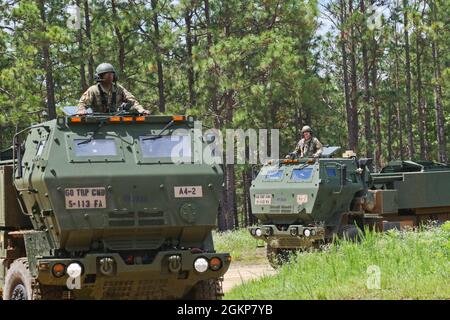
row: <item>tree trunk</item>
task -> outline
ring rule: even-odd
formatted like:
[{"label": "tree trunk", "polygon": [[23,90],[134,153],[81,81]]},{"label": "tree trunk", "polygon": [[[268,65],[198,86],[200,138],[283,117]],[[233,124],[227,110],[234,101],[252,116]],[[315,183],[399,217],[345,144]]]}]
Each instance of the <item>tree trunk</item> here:
[{"label": "tree trunk", "polygon": [[[83,31],[81,27],[81,25],[78,31],[77,36],[80,58],[80,85],[81,93],[85,92],[88,86],[87,86],[85,69],[84,52]],[[76,4],[78,8],[81,8],[81,0],[76,0]]]},{"label": "tree trunk", "polygon": [[153,12],[153,24],[155,36],[156,50],[156,55],[158,74],[158,82],[159,104],[159,111],[164,114],[165,111],[165,97],[164,80],[164,76],[162,58],[160,44],[160,38],[159,25],[157,9],[157,0],[152,0],[151,5]]},{"label": "tree trunk", "polygon": [[[223,227],[222,231],[231,230],[236,227],[235,220],[237,215],[236,206],[236,191],[235,170],[235,166],[231,164],[226,164],[225,183],[226,202],[224,204],[224,213],[223,211],[225,225]],[[224,99],[226,118],[226,125],[231,125],[233,120],[234,94],[233,90],[228,90],[225,94]]]},{"label": "tree trunk", "polygon": [[208,49],[212,48],[213,42],[211,30],[211,24],[210,11],[209,0],[204,0],[204,10],[206,23],[207,33],[207,37]]},{"label": "tree trunk", "polygon": [[408,21],[408,0],[403,0],[404,20],[404,30],[405,52],[405,65],[406,83],[405,83],[407,103],[406,108],[407,125],[408,141],[408,158],[413,160],[415,152],[414,148],[413,131],[413,117],[412,110],[411,87],[411,79],[410,54],[409,35],[408,30],[409,26]]},{"label": "tree trunk", "polygon": [[420,31],[416,35],[416,55],[417,91],[417,105],[419,121],[418,121],[420,152],[420,159],[426,159],[428,152],[427,143],[425,138],[426,128],[426,115],[425,104],[423,95],[422,90],[422,68],[421,64],[422,54],[422,41]]},{"label": "tree trunk", "polygon": [[[354,27],[352,22],[351,33],[351,53],[350,57],[351,67],[351,107],[350,114],[351,134],[350,143],[353,147],[352,150],[357,151],[358,143],[358,133],[359,129],[358,118],[358,94],[357,77],[356,54],[356,46],[355,44],[356,40]],[[351,0],[349,2],[349,12],[352,17],[353,14],[353,1]]]},{"label": "tree trunk", "polygon": [[387,151],[388,149],[387,160],[388,162],[392,160],[393,151],[392,144],[392,125],[393,127],[392,118],[393,117],[392,110],[392,106],[390,102],[388,105],[388,110],[387,129]]},{"label": "tree trunk", "polygon": [[126,77],[125,70],[125,43],[123,35],[119,27],[120,18],[119,18],[116,5],[116,1],[115,0],[111,0],[111,2],[113,18],[114,31],[116,35],[119,49],[119,70],[120,76],[123,80],[121,81],[125,81]]},{"label": "tree trunk", "polygon": [[85,0],[84,2],[85,22],[85,29],[87,41],[88,49],[88,76],[89,84],[93,84],[94,82],[94,61],[92,51],[91,26],[89,8],[89,0]]},{"label": "tree trunk", "polygon": [[[242,172],[243,192],[243,212],[243,225],[245,228],[249,226],[249,210],[247,198],[249,197],[249,193],[247,187],[247,170],[243,170]],[[0,139],[1,137],[1,132],[0,133]],[[1,131],[1,126],[0,125],[0,129]]]},{"label": "tree trunk", "polygon": [[[44,38],[42,41],[42,52],[44,64],[44,68],[46,72],[46,88],[47,104],[49,119],[56,119],[56,107],[54,90],[53,67],[51,60],[50,45],[48,39]],[[47,20],[46,22],[45,4],[45,0],[39,0],[39,6],[41,21],[41,31],[44,33],[46,32],[46,28]],[[45,35],[42,37],[46,37]]]},{"label": "tree trunk", "polygon": [[[213,45],[213,39],[211,22],[210,11],[209,0],[204,0],[204,9],[206,29],[208,57],[211,57],[211,49]],[[209,93],[211,104],[211,108],[213,112],[218,113],[219,102],[217,85],[216,81],[210,81],[207,85]],[[215,117],[214,121],[215,125],[215,128],[220,129],[221,127],[221,122],[220,117]],[[215,74],[215,69],[211,67],[210,74]]]},{"label": "tree trunk", "polygon": [[378,102],[376,98],[377,94],[376,89],[377,91],[377,45],[374,37],[373,42],[373,55],[372,78],[372,99],[374,116],[375,124],[375,142],[376,146],[375,155],[375,162],[376,170],[381,170],[382,141],[381,130],[381,125],[380,112]]},{"label": "tree trunk", "polygon": [[4,148],[4,136],[3,134],[4,130],[4,126],[1,122],[0,124],[0,153]]},{"label": "tree trunk", "polygon": [[345,105],[347,117],[348,144],[348,148],[352,150],[356,150],[356,146],[354,143],[353,138],[351,116],[351,109],[349,88],[348,65],[348,61],[346,47],[347,41],[345,31],[345,19],[346,21],[345,12],[345,0],[340,0],[340,10],[341,32],[341,51],[342,59],[343,79],[345,99]]},{"label": "tree trunk", "polygon": [[192,54],[192,11],[191,7],[186,8],[185,16],[186,34],[186,38],[187,60],[187,76],[188,80],[189,100],[189,108],[194,107],[196,103],[195,100],[195,89],[194,87],[195,77],[193,65]]},{"label": "tree trunk", "polygon": [[[437,39],[432,39],[432,52],[434,72],[434,94],[435,112],[437,132],[438,152],[439,161],[443,163],[447,163],[446,147],[445,124],[445,120],[443,110],[442,102],[442,98],[441,75],[440,56],[439,45]],[[432,10],[433,20],[436,21],[436,5],[433,1],[431,4]]]},{"label": "tree trunk", "polygon": [[[395,51],[395,88],[396,100],[397,124],[398,129],[399,149],[399,156],[400,160],[404,160],[403,145],[403,130],[402,111],[401,104],[399,100],[400,98],[399,89],[400,91],[399,80],[399,73],[400,75],[398,48],[398,41],[397,24],[397,20],[395,20],[394,28],[393,33],[394,33]],[[396,2],[396,8],[398,8],[398,2]]]},{"label": "tree trunk", "polygon": [[252,226],[256,221],[252,213],[251,204],[252,203],[250,195],[250,189],[252,180],[251,169],[252,168],[243,171],[243,178],[244,210],[244,227]]},{"label": "tree trunk", "polygon": [[[367,40],[362,39],[362,58],[363,66],[364,88],[364,107],[365,129],[366,151],[366,157],[371,158],[373,155],[372,135],[371,122],[370,101],[371,93],[370,95],[369,78],[368,53],[367,46]],[[366,13],[365,0],[360,0],[360,10],[365,17]]]}]

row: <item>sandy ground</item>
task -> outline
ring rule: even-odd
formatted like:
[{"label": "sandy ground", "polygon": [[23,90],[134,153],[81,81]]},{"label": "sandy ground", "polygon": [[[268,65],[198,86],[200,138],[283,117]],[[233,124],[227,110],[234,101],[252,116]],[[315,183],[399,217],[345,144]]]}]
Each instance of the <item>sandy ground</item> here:
[{"label": "sandy ground", "polygon": [[233,264],[233,262],[224,277],[223,287],[224,293],[229,292],[234,286],[239,285],[247,281],[261,277],[265,275],[271,275],[276,273],[277,271],[272,268],[269,264],[250,264],[252,265],[244,264]]}]

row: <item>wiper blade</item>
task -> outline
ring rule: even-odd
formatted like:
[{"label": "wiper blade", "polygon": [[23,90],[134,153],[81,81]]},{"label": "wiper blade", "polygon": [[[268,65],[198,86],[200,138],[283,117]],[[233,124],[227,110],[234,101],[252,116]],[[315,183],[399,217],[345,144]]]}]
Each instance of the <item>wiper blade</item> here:
[{"label": "wiper blade", "polygon": [[173,120],[171,120],[160,132],[158,135],[142,139],[144,141],[151,140],[155,140],[161,138],[162,138],[162,134],[173,125],[175,121]]},{"label": "wiper blade", "polygon": [[83,141],[78,143],[77,145],[87,144],[91,142],[94,138],[96,134],[97,134],[104,124],[105,124],[106,120],[101,120],[99,124],[95,130],[92,133],[89,137],[89,138]]}]

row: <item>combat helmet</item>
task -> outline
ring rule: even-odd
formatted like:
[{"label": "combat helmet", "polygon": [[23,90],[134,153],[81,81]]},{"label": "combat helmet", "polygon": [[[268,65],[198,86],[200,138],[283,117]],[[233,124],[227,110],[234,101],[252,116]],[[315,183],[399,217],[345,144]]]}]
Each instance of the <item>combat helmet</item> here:
[{"label": "combat helmet", "polygon": [[310,126],[306,125],[304,126],[303,127],[301,131],[302,134],[306,132],[310,132],[312,135],[312,130]]},{"label": "combat helmet", "polygon": [[118,80],[117,75],[115,69],[112,64],[108,63],[101,63],[101,64],[97,66],[95,73],[95,81],[97,82],[101,82],[102,80],[101,74],[108,73],[112,72],[114,75],[114,80],[112,81],[116,82]]}]

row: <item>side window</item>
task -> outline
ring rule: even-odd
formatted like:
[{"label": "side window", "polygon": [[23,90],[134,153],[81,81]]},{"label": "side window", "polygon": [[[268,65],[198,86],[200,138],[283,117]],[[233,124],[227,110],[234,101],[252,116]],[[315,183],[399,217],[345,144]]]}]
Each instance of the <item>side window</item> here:
[{"label": "side window", "polygon": [[337,169],[334,167],[328,167],[326,168],[327,176],[330,178],[336,178],[338,174],[337,173]]}]

